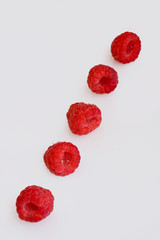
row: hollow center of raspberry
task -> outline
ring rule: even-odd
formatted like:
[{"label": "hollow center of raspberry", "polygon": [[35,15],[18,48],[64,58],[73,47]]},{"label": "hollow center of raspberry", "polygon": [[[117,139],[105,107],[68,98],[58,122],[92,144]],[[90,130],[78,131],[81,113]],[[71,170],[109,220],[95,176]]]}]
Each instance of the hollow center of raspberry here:
[{"label": "hollow center of raspberry", "polygon": [[37,211],[38,210],[38,206],[37,206],[34,204],[30,202],[29,204],[28,202],[25,206],[26,211],[32,212],[33,213]]},{"label": "hollow center of raspberry", "polygon": [[101,85],[101,86],[105,86],[108,85],[109,81],[110,81],[109,78],[108,78],[104,76],[104,77],[101,78],[99,82]]},{"label": "hollow center of raspberry", "polygon": [[64,157],[63,155],[62,163],[66,166],[70,164],[70,161],[72,157],[70,153],[68,152],[64,152]]},{"label": "hollow center of raspberry", "polygon": [[90,123],[94,121],[95,119],[96,121],[96,117],[92,117],[88,119],[86,119],[87,123]]},{"label": "hollow center of raspberry", "polygon": [[126,54],[129,55],[130,55],[133,50],[134,46],[134,42],[132,41],[130,41],[127,46],[126,50]]}]

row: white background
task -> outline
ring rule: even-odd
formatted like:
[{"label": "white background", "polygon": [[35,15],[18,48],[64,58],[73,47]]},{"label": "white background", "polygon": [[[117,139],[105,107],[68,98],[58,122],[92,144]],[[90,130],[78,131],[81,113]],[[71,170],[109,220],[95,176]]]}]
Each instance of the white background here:
[{"label": "white background", "polygon": [[[60,240],[89,240],[160,240],[160,156],[159,152],[160,132],[160,75],[159,71],[160,53],[159,14],[160,0],[144,1],[137,0],[131,1],[117,0],[83,0],[79,1],[71,0],[0,0],[0,7],[0,156],[1,160],[0,173],[0,238],[4,240],[14,239],[19,240],[51,239]],[[39,223],[28,223],[19,219],[16,212],[15,201],[21,190],[27,186],[34,184],[50,189],[55,197],[55,208],[51,215]],[[43,155],[48,146],[59,141],[69,141],[78,146],[81,153],[81,164],[74,174],[63,178],[55,176],[48,171],[43,162]],[[65,115],[70,105],[78,101],[96,104],[102,111],[103,120],[101,126],[89,135],[83,136],[77,136],[71,133],[68,127]],[[142,50],[138,59],[133,63],[125,65],[115,62],[110,53],[110,46],[113,39],[123,31],[133,31],[140,36],[142,43]],[[117,88],[113,93],[106,95],[98,95],[91,92],[86,83],[87,76],[90,68],[99,63],[114,67],[119,76],[119,83]]]}]

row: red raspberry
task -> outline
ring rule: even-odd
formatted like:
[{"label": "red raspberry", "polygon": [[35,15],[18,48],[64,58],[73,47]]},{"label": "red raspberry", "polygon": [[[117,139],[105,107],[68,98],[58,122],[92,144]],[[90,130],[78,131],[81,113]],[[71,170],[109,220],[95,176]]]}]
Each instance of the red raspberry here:
[{"label": "red raspberry", "polygon": [[52,212],[54,204],[53,205],[54,199],[54,198],[51,192],[48,190],[38,186],[32,185],[34,186],[30,186],[26,187],[23,191],[22,190],[16,201],[17,212],[18,214],[20,219],[31,222],[37,222],[45,218]]},{"label": "red raspberry", "polygon": [[81,103],[76,103],[71,105],[67,113],[67,117],[69,126],[72,132],[79,135],[84,135],[89,133],[96,129],[100,124],[102,119],[101,116],[101,112],[99,108],[95,105],[91,104],[87,104],[80,102]]},{"label": "red raspberry", "polygon": [[51,172],[57,175],[62,176],[68,175],[74,172],[75,170],[79,165],[80,160],[80,156],[78,148],[76,146],[69,142],[59,142],[51,146],[50,146],[44,155],[44,161],[47,167],[50,171]]},{"label": "red raspberry", "polygon": [[114,59],[122,63],[128,63],[134,61],[138,56],[140,52],[141,48],[141,42],[139,38],[135,33],[129,32],[125,32],[118,36],[114,39],[111,45],[111,52]]},{"label": "red raspberry", "polygon": [[101,64],[96,66],[95,66],[90,70],[87,81],[89,87],[93,92],[101,94],[105,93],[109,93],[113,91],[116,87],[118,83],[118,76],[116,71],[112,68],[108,66],[102,65]]}]

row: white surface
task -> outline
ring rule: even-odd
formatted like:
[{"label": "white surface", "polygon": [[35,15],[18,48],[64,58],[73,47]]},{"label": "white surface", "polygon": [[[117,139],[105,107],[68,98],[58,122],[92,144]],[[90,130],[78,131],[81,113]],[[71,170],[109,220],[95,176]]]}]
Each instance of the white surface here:
[{"label": "white surface", "polygon": [[[160,17],[159,13],[160,1],[143,1],[137,0],[132,1],[83,0],[79,1],[67,0],[29,0],[25,1],[0,0],[0,7],[0,107],[1,111],[0,122],[0,154],[1,158],[0,177],[1,192],[0,207],[1,211],[0,220],[0,238],[6,240],[14,239],[18,240],[51,239],[60,240],[64,239],[75,240],[89,239],[96,240],[160,240],[160,156],[159,152],[160,132],[160,91],[159,66],[160,40],[159,27]],[[21,190],[27,186],[34,184],[51,189],[55,197],[55,209],[49,217],[38,223],[29,223],[19,220],[15,208],[16,198]],[[43,155],[48,146],[58,141],[70,141],[78,146],[82,157],[80,165],[74,174],[63,178],[52,175],[46,168],[43,162]],[[102,111],[103,120],[101,126],[89,135],[80,137],[72,134],[69,130],[65,115],[70,105],[77,101],[96,104]],[[117,35],[127,30],[135,32],[140,36],[142,43],[142,50],[138,59],[133,63],[126,65],[116,63],[112,58],[110,52],[110,44]],[[93,93],[87,88],[86,79],[90,68],[100,63],[115,67],[119,75],[119,84],[117,88],[112,94],[100,96]]]}]

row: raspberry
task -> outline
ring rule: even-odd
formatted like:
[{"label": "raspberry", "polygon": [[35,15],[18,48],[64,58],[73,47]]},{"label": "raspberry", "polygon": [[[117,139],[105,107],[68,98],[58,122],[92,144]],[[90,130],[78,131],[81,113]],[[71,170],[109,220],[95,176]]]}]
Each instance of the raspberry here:
[{"label": "raspberry", "polygon": [[52,212],[53,208],[54,197],[50,191],[41,187],[33,185],[34,186],[30,186],[26,187],[23,191],[22,190],[16,201],[17,212],[19,216],[20,219],[31,222],[37,222],[45,218]]},{"label": "raspberry", "polygon": [[59,142],[49,147],[47,151],[45,152],[44,157],[44,161],[47,167],[50,171],[51,172],[57,175],[62,176],[68,175],[74,172],[75,170],[79,165],[80,160],[80,156],[78,148],[76,146],[69,142]]},{"label": "raspberry", "polygon": [[135,33],[129,32],[125,32],[118,36],[114,39],[111,45],[111,52],[114,59],[120,62],[125,64],[130,62],[135,61],[135,60],[138,56],[140,52],[141,48],[141,42],[139,38]]},{"label": "raspberry", "polygon": [[67,117],[69,126],[72,132],[79,135],[84,135],[89,133],[96,129],[100,124],[102,119],[101,116],[101,112],[99,108],[95,105],[91,104],[86,104],[81,102],[79,103],[75,103],[71,105],[67,113]]},{"label": "raspberry", "polygon": [[96,66],[95,66],[90,70],[87,81],[89,87],[93,92],[101,94],[105,93],[109,93],[113,91],[116,87],[118,83],[118,76],[116,71],[112,68],[108,66],[102,65],[101,64]]}]

